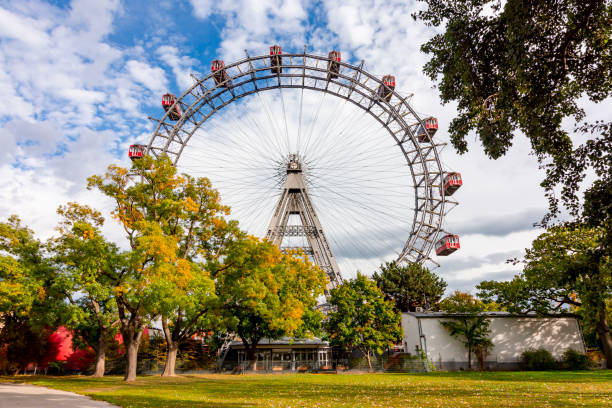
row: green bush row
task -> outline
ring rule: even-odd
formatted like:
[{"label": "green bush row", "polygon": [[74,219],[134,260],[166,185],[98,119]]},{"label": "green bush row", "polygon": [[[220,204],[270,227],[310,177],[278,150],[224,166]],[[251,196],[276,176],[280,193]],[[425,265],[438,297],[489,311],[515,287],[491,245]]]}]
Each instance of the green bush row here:
[{"label": "green bush row", "polygon": [[544,349],[530,350],[526,351],[521,354],[521,368],[525,370],[532,370],[536,371],[541,370],[552,370],[556,369],[577,370],[586,370],[594,367],[595,363],[586,355],[570,348],[564,352],[560,361],[557,361],[548,350]]}]

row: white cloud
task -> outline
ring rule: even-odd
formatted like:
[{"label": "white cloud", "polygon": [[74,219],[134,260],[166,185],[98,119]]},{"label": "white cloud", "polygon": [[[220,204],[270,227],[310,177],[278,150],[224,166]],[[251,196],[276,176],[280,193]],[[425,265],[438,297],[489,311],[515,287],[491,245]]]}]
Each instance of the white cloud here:
[{"label": "white cloud", "polygon": [[45,23],[34,19],[21,17],[2,8],[0,8],[0,37],[4,37],[19,41],[38,48],[48,45],[49,41],[49,37],[44,30],[47,28]]},{"label": "white cloud", "polygon": [[[140,109],[155,91],[155,102],[159,102],[159,93],[167,87],[165,72],[160,68],[156,68],[144,58],[133,60],[135,53],[110,43],[106,38],[113,30],[114,17],[123,10],[118,0],[92,2],[75,0],[65,9],[34,0],[30,0],[0,9],[0,91],[7,102],[0,109],[0,158],[3,164],[0,168],[1,189],[0,212],[3,218],[16,212],[39,233],[49,237],[57,220],[55,212],[57,206],[68,201],[80,200],[105,209],[107,202],[85,190],[86,177],[103,172],[109,163],[129,164],[125,151],[132,137],[145,138],[151,126]],[[115,157],[118,150],[123,151],[120,158]]]},{"label": "white cloud", "polygon": [[175,79],[181,90],[184,90],[190,87],[194,83],[190,75],[196,71],[192,68],[198,64],[198,62],[192,58],[185,56],[181,56],[178,48],[173,46],[161,46],[157,51],[157,53],[163,62],[172,69]]},{"label": "white cloud", "polygon": [[167,88],[167,82],[165,76],[165,72],[160,68],[156,67],[152,67],[148,64],[140,61],[131,60],[127,62],[126,66],[132,78],[138,83],[142,84],[150,90],[158,93]]},{"label": "white cloud", "polygon": [[222,40],[219,49],[219,55],[228,60],[234,60],[243,56],[245,49],[255,52],[263,52],[266,48],[282,38],[286,47],[300,47],[306,42],[307,14],[307,1],[293,0],[263,0],[259,1],[237,0],[214,2],[207,0],[190,0],[196,16],[204,20],[214,15],[220,15],[225,21],[225,25],[221,30]]}]

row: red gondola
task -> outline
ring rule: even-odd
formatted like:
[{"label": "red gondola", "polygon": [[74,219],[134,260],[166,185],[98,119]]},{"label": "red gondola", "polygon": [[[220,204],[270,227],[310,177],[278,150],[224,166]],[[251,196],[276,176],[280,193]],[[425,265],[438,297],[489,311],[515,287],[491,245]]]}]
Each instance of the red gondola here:
[{"label": "red gondola", "polygon": [[425,128],[420,124],[417,131],[417,137],[419,142],[428,142],[434,135],[438,129],[438,123],[437,118],[432,117],[424,118]]},{"label": "red gondola", "polygon": [[338,78],[339,71],[341,59],[341,53],[338,51],[330,51],[328,55],[329,60],[327,68],[328,72],[328,80]]},{"label": "red gondola", "polygon": [[168,114],[169,119],[175,121],[179,119],[182,115],[181,107],[177,102],[176,106],[175,104],[177,100],[174,94],[167,93],[162,96],[162,106],[166,112],[170,112]]},{"label": "red gondola", "polygon": [[134,144],[135,145],[130,145],[128,153],[131,160],[134,160],[142,158],[144,154],[145,150],[147,146],[146,145]]},{"label": "red gondola", "polygon": [[395,88],[395,77],[391,75],[386,75],[382,77],[383,85],[379,85],[377,92],[378,96],[388,102],[389,102],[392,96],[392,93]]},{"label": "red gondola", "polygon": [[444,193],[447,197],[451,195],[462,186],[462,181],[461,174],[457,172],[450,172],[445,175],[443,182]]},{"label": "red gondola", "polygon": [[213,60],[211,64],[211,71],[213,74],[213,78],[216,85],[220,85],[224,87],[231,85],[231,81],[228,80],[229,76],[226,71],[224,65],[224,61],[220,60]]},{"label": "red gondola", "polygon": [[454,252],[460,248],[459,237],[458,235],[451,234],[447,234],[439,240],[436,244],[436,254],[439,256],[447,256]]},{"label": "red gondola", "polygon": [[282,49],[279,45],[275,45],[270,47],[270,60],[271,72],[279,75],[282,71]]}]

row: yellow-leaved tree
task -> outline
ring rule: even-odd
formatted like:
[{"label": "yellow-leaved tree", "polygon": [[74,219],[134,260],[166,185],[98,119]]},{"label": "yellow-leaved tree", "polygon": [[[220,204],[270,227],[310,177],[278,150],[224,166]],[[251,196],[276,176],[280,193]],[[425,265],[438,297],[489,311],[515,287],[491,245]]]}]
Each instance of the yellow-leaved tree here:
[{"label": "yellow-leaved tree", "polygon": [[168,353],[164,375],[174,375],[174,367],[179,344],[210,323],[210,314],[215,308],[216,297],[213,282],[205,266],[209,260],[216,259],[225,245],[238,232],[236,223],[226,222],[223,217],[229,213],[229,208],[221,205],[218,193],[212,188],[209,179],[178,175],[175,168],[167,157],[156,159],[146,156],[134,162],[130,170],[116,166],[109,166],[105,176],[90,176],[88,187],[97,189],[114,200],[115,206],[112,215],[123,225],[130,248],[124,255],[124,265],[113,288],[126,355],[127,366],[125,380],[136,379],[137,355],[144,328],[152,319],[161,318],[168,349]]},{"label": "yellow-leaved tree", "polygon": [[252,236],[242,236],[226,245],[224,256],[215,262],[209,263],[210,270],[217,283],[217,295],[221,305],[226,328],[238,335],[244,344],[250,369],[254,371],[257,361],[257,345],[263,339],[277,339],[283,336],[305,337],[315,334],[319,331],[322,314],[316,307],[318,298],[322,295],[327,282],[324,272],[299,254],[285,254],[272,243]]}]

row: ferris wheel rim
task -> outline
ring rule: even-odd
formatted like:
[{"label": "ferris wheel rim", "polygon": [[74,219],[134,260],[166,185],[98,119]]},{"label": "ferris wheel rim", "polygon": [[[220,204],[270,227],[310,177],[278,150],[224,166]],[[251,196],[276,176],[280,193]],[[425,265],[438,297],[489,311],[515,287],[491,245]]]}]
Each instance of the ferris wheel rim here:
[{"label": "ferris wheel rim", "polygon": [[[149,118],[158,123],[146,147],[146,152],[155,155],[174,155],[173,164],[177,165],[183,151],[196,131],[218,112],[228,105],[252,94],[275,89],[305,89],[322,92],[351,102],[377,120],[393,138],[405,157],[412,177],[415,203],[410,235],[396,261],[423,263],[427,261],[440,265],[429,256],[436,243],[438,235],[444,232],[443,223],[446,204],[457,205],[455,201],[449,199],[441,188],[444,172],[437,148],[446,144],[434,142],[433,137],[428,137],[426,141],[419,141],[414,131],[420,126],[425,127],[424,121],[409,104],[407,100],[377,77],[363,69],[363,59],[358,66],[344,62],[336,62],[339,66],[336,79],[317,76],[311,72],[329,74],[328,65],[319,67],[320,62],[327,64],[332,60],[328,57],[306,53],[282,53],[282,59],[289,58],[289,64],[281,63],[281,72],[256,76],[271,70],[271,65],[266,66],[266,61],[270,59],[270,54],[251,57],[245,49],[246,58],[225,65],[224,70],[229,73],[227,79],[210,87],[206,85],[213,79],[214,73],[210,72],[199,79],[192,75],[195,83],[183,93],[161,119]],[[182,108],[181,116],[174,124],[166,122],[175,105]],[[262,87],[257,85],[257,81],[267,81],[277,79],[276,85]],[[377,90],[382,86],[391,95],[388,100],[378,95]],[[206,105],[212,109],[207,116],[199,111]],[[410,125],[403,119],[410,115],[417,120]],[[399,125],[400,131],[393,131],[389,125],[395,122]],[[169,150],[173,143],[181,146],[177,152]],[[194,126],[189,133],[182,128],[188,123]],[[338,87],[336,93],[330,89],[330,83]],[[224,101],[222,95],[230,93],[232,97]],[[317,81],[326,83],[324,88],[317,87]],[[361,95],[359,101],[351,98],[352,94]],[[253,84],[253,89],[245,91],[246,84]],[[314,86],[305,84],[307,79],[314,81]],[[214,99],[220,99],[222,103],[215,107]],[[307,60],[316,61],[314,66],[307,65]],[[376,88],[365,86],[371,80]],[[193,97],[193,102],[188,104],[183,101]],[[166,140],[156,146],[155,142],[160,139]],[[200,121],[193,119],[198,113],[201,117]],[[434,189],[440,193],[439,197],[434,197]],[[237,74],[229,75],[230,70],[236,70]],[[373,110],[375,106],[382,110],[378,113]],[[302,61],[301,65],[294,63],[294,59]],[[421,167],[421,172],[414,172],[417,166]],[[244,93],[234,93],[239,87]],[[344,96],[339,90],[349,91]],[[289,84],[283,83],[283,79],[289,79]],[[413,149],[407,150],[405,146],[410,147],[409,141]],[[302,81],[294,84],[294,78]],[[419,195],[419,189],[423,190],[424,194]],[[261,61],[263,66],[256,66]],[[249,67],[243,70],[241,66]],[[238,82],[233,81],[244,78]]]}]

